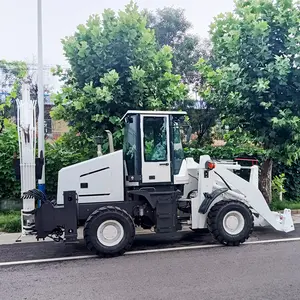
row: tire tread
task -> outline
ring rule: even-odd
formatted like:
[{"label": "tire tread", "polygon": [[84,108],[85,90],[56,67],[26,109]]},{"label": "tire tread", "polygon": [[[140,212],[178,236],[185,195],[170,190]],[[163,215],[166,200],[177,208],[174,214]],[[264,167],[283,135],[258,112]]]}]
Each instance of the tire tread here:
[{"label": "tire tread", "polygon": [[[246,206],[243,202],[236,200],[223,200],[221,201],[216,203],[210,210],[207,217],[207,226],[209,230],[213,236],[215,240],[222,244],[230,246],[238,246],[243,243],[249,238],[253,231],[254,225],[254,219],[253,215],[248,206]],[[247,235],[242,237],[237,241],[232,241],[226,240],[226,239],[219,230],[217,224],[217,218],[219,211],[229,204],[235,204],[246,207],[249,211],[249,214],[251,214],[251,228],[247,231]]]},{"label": "tire tread", "polygon": [[[133,243],[135,235],[135,229],[134,222],[131,216],[124,210],[118,207],[114,206],[106,206],[95,210],[87,219],[84,226],[84,238],[86,243],[86,247],[93,253],[94,253],[100,257],[105,258],[120,256],[130,249]],[[95,217],[99,215],[107,213],[108,212],[115,212],[121,215],[127,220],[131,227],[131,235],[129,238],[129,242],[120,250],[116,252],[112,250],[105,253],[102,252],[97,249],[92,241],[92,236],[90,235],[91,225],[91,224]]]}]

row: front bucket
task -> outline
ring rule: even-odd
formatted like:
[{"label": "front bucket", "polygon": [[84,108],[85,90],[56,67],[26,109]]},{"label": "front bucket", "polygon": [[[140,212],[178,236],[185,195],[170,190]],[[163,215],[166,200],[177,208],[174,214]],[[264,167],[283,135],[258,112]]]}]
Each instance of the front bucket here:
[{"label": "front bucket", "polygon": [[281,214],[279,214],[279,218],[281,223],[283,227],[283,231],[285,232],[289,232],[295,230],[294,224],[292,216],[291,211],[290,209],[284,209],[284,212]]},{"label": "front bucket", "polygon": [[[295,230],[294,224],[292,216],[291,211],[290,209],[284,209],[283,213],[273,212],[272,212],[275,216],[277,230],[285,232],[290,232],[294,230]],[[261,216],[257,217],[254,214],[254,226],[257,227],[266,227],[270,226],[274,226],[270,224],[262,217]]]}]

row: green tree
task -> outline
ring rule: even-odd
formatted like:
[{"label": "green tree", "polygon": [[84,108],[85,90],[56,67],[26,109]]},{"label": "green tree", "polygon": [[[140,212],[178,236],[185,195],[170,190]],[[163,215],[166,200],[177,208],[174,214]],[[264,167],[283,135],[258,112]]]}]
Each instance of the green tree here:
[{"label": "green tree", "polygon": [[13,105],[14,101],[13,100],[20,96],[20,90],[22,81],[25,76],[27,72],[27,67],[25,62],[19,61],[12,61],[0,60],[0,91],[1,95],[0,100],[0,130],[4,123],[4,119],[11,116],[13,112]]},{"label": "green tree", "polygon": [[58,172],[64,167],[78,163],[92,158],[96,156],[97,152],[97,147],[93,139],[89,138],[88,136],[78,135],[72,130],[68,131],[70,132],[64,134],[57,139],[54,143],[46,143],[46,163],[45,173],[46,181],[46,189],[47,197],[56,198],[58,178]]},{"label": "green tree", "polygon": [[[172,60],[175,72],[181,75],[183,82],[189,84],[193,91],[197,91],[202,82],[195,65],[201,57],[206,59],[210,59],[210,40],[206,39],[202,39],[197,35],[191,33],[192,23],[186,18],[184,8],[165,7],[152,12],[145,9],[144,13],[148,19],[147,26],[155,30],[156,38],[158,42],[158,47],[162,47],[166,45],[170,46],[173,50],[173,58]],[[195,101],[187,99],[184,101],[180,102],[176,108],[182,109],[188,112],[189,117],[193,132],[197,132],[197,146],[202,146],[207,143],[211,143],[211,131],[212,127],[215,123],[215,113],[210,107],[199,109],[195,108]]]},{"label": "green tree", "polygon": [[273,160],[285,160],[288,164],[299,157],[300,151],[300,62],[300,33],[299,28],[300,10],[293,0],[237,0],[234,12],[219,15],[211,26],[212,49],[214,66],[201,59],[198,64],[198,68],[206,83],[201,90],[203,97],[227,118],[227,123],[232,129],[239,128],[251,135],[254,142],[263,147],[267,152],[268,157],[262,165],[261,176],[261,189],[267,201],[271,201],[271,177]]},{"label": "green tree", "polygon": [[[26,62],[20,61],[12,61],[0,60],[0,118],[0,122],[2,122],[4,118],[12,117],[15,113],[16,106],[15,99],[21,99],[21,90],[22,84],[26,82],[30,87],[30,95],[32,100],[37,100],[38,96],[38,89],[37,84],[36,71],[31,69]],[[44,89],[46,93],[50,93],[51,87],[45,84]]]},{"label": "green tree", "polygon": [[4,128],[0,136],[0,199],[3,198],[3,199],[16,198],[20,196],[20,182],[16,180],[14,171],[13,166],[13,158],[15,153],[18,153],[18,135],[16,125],[9,121],[10,120],[4,119]]},{"label": "green tree", "polygon": [[184,100],[177,103],[177,109],[183,110],[187,112],[189,119],[189,124],[191,125],[193,134],[195,132],[198,138],[194,141],[189,143],[191,146],[202,147],[208,144],[209,146],[212,142],[212,129],[216,124],[216,120],[218,116],[217,112],[212,108],[208,105],[201,101],[189,100]]},{"label": "green tree", "polygon": [[75,34],[63,40],[64,52],[72,68],[64,74],[58,68],[57,73],[66,81],[61,92],[55,96],[55,108],[53,112],[53,117],[66,120],[78,131],[89,136],[103,136],[106,129],[113,131],[115,140],[119,141],[122,135],[121,130],[120,118],[129,109],[148,109],[155,110],[172,108],[174,102],[185,97],[188,89],[181,81],[181,76],[172,74],[172,52],[170,47],[166,46],[158,51],[154,31],[146,27],[146,19],[139,11],[137,5],[132,2],[124,10],[117,13],[109,9],[105,10],[101,18],[97,15],[90,17],[85,25],[79,25]]},{"label": "green tree", "polygon": [[206,39],[202,39],[198,36],[189,32],[192,28],[192,24],[186,18],[184,9],[169,7],[164,7],[166,8],[158,9],[154,12],[146,10],[144,12],[147,17],[147,26],[155,30],[156,37],[159,47],[163,47],[165,45],[172,47],[174,56],[172,60],[174,67],[174,71],[182,76],[182,79],[187,83],[196,83],[200,81],[199,74],[195,69],[195,65],[200,57],[208,58],[210,55],[210,41]]}]

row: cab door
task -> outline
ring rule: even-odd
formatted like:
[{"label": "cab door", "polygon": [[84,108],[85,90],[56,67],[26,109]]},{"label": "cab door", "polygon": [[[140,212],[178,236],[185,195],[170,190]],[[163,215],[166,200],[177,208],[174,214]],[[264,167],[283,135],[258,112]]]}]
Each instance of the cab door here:
[{"label": "cab door", "polygon": [[171,183],[171,172],[170,149],[169,115],[141,115],[141,147],[142,169],[142,183]]}]

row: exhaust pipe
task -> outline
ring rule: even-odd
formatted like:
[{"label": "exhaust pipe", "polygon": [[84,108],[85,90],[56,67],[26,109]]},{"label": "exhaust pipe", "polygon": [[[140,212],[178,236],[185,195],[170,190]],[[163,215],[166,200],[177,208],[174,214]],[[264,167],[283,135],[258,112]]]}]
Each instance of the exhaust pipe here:
[{"label": "exhaust pipe", "polygon": [[97,147],[97,154],[98,156],[102,156],[102,149],[101,144],[98,144]]},{"label": "exhaust pipe", "polygon": [[104,131],[108,134],[109,145],[110,153],[114,152],[113,136],[112,135],[111,131],[107,130]]},{"label": "exhaust pipe", "polygon": [[95,141],[97,145],[97,154],[98,156],[102,156],[103,155],[102,150],[101,141],[101,137],[97,136],[95,137]]}]

